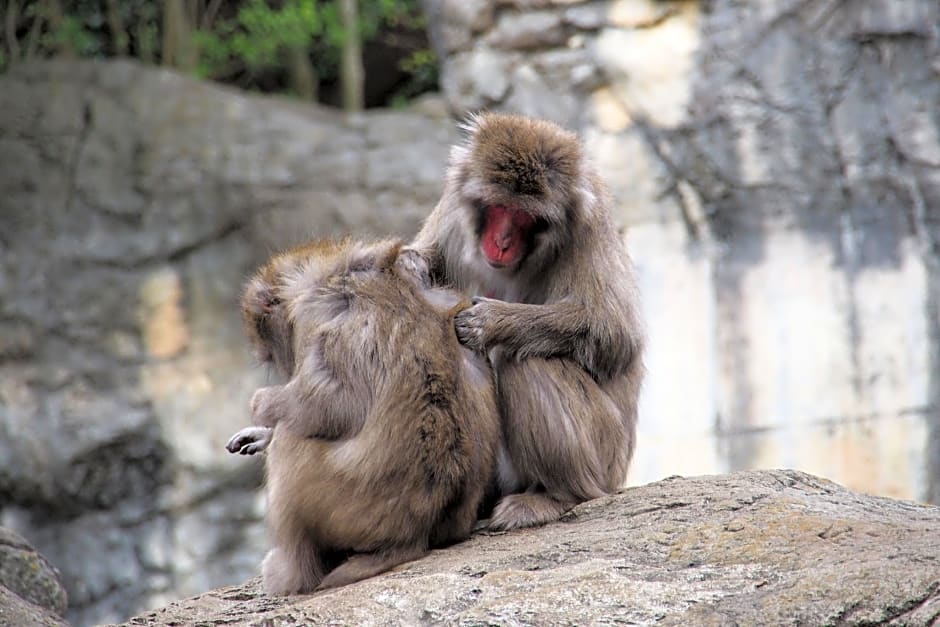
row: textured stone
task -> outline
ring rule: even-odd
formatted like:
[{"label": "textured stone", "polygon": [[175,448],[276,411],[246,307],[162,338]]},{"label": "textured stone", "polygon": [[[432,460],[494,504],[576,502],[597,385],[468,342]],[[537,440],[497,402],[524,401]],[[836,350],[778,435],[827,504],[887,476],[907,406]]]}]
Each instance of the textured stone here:
[{"label": "textured stone", "polygon": [[486,42],[494,47],[524,50],[562,45],[567,39],[567,35],[563,25],[561,17],[558,13],[550,11],[531,11],[518,13],[509,12],[503,13],[497,21],[496,26],[486,37]]},{"label": "textured stone", "polygon": [[488,29],[493,24],[495,13],[495,4],[489,0],[424,0],[423,6],[429,22],[428,27],[432,44],[441,56],[468,48],[475,34]]},{"label": "textured stone", "polygon": [[567,127],[578,127],[582,113],[576,96],[568,90],[560,91],[529,63],[523,63],[514,69],[511,80],[512,89],[501,107],[511,111],[526,111],[532,116],[551,120]]},{"label": "textured stone", "polygon": [[610,10],[610,3],[605,1],[603,2],[592,2],[588,4],[574,6],[564,11],[563,18],[565,22],[579,29],[588,30],[596,30],[608,24],[608,14]]},{"label": "textured stone", "polygon": [[687,10],[668,19],[654,29],[639,30],[616,28],[603,29],[597,40],[596,49],[599,63],[603,66],[612,83],[612,88],[626,105],[658,126],[674,127],[686,119],[686,111],[691,95],[690,79],[698,46],[697,9],[693,6]]},{"label": "textured stone", "polygon": [[318,624],[586,624],[616,622],[636,624],[872,624],[928,624],[940,617],[940,509],[852,493],[831,482],[798,472],[764,471],[690,479],[674,478],[580,505],[558,522],[539,529],[480,535],[370,580],[311,596],[272,599],[261,591],[257,580],[172,604],[129,620],[128,625],[292,622]]},{"label": "textured stone", "polygon": [[[654,0],[615,0],[609,3],[607,22],[612,26],[624,28],[654,27],[661,20],[675,11],[680,2],[658,2]],[[694,6],[694,3],[686,2],[684,4]]]},{"label": "textured stone", "polygon": [[513,54],[486,48],[482,48],[455,55],[444,64],[447,70],[443,79],[443,85],[452,108],[458,114],[491,106],[501,101],[508,92],[511,82],[511,73],[515,58]]},{"label": "textured stone", "polygon": [[69,623],[53,612],[47,609],[28,602],[0,584],[0,624],[13,626],[26,625],[38,627],[68,627]]},{"label": "textured stone", "polygon": [[[4,588],[27,602],[50,611],[59,616],[63,616],[67,605],[67,595],[59,579],[59,574],[52,565],[20,536],[8,528],[0,527],[0,589]],[[11,624],[3,621],[3,610],[0,609],[0,623]],[[0,608],[4,606],[4,602],[0,599]]]},{"label": "textured stone", "polygon": [[344,233],[411,234],[439,196],[447,153],[457,134],[452,120],[405,111],[351,116],[277,99],[258,98],[130,62],[94,63],[52,62],[18,66],[0,77],[0,288],[0,520],[21,532],[62,570],[62,580],[72,599],[67,618],[80,625],[119,620],[144,607],[242,579],[255,572],[266,543],[258,500],[243,494],[258,487],[261,465],[230,456],[222,446],[234,429],[248,423],[247,404],[252,390],[270,379],[266,372],[254,367],[241,328],[238,299],[245,277],[272,251],[311,236]]},{"label": "textured stone", "polygon": [[[704,12],[696,2],[619,1],[580,3],[559,12],[571,36],[563,43],[518,53],[509,71],[510,89],[496,107],[553,118],[581,130],[591,155],[614,193],[616,215],[627,228],[625,239],[637,265],[650,330],[649,373],[641,403],[640,438],[631,481],[641,483],[672,472],[713,472],[725,468],[792,465],[837,478],[853,487],[908,498],[940,499],[940,425],[931,410],[938,398],[936,332],[938,285],[936,252],[940,236],[940,75],[939,4],[926,0],[895,4],[875,2],[712,2]],[[468,65],[448,62],[444,67],[445,93],[452,102]],[[474,53],[482,55],[497,45],[493,32],[472,38]],[[546,11],[549,3],[506,3],[510,14]],[[484,105],[475,87],[460,92],[461,102]],[[675,395],[676,372],[689,393]]]}]

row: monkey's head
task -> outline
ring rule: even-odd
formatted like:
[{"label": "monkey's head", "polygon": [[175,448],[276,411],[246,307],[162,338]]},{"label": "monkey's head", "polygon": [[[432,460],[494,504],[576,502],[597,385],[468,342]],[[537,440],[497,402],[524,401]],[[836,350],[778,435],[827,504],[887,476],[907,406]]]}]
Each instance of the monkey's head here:
[{"label": "monkey's head", "polygon": [[242,297],[242,311],[245,330],[257,359],[263,363],[271,363],[283,377],[292,377],[295,367],[295,341],[299,327],[305,330],[315,327],[324,318],[332,317],[348,305],[344,282],[348,277],[361,273],[390,271],[397,258],[401,243],[391,240],[367,244],[346,240],[332,240],[324,239],[308,242],[275,255],[249,280]]},{"label": "monkey's head", "polygon": [[510,114],[491,113],[472,117],[467,124],[468,137],[465,143],[456,147],[452,155],[452,182],[459,191],[461,203],[471,214],[481,253],[491,267],[512,272],[519,268],[524,260],[533,256],[551,256],[563,243],[575,210],[578,196],[582,157],[580,144],[575,135],[550,122]]},{"label": "monkey's head", "polygon": [[282,376],[290,377],[294,370],[293,329],[283,291],[285,280],[288,274],[307,255],[301,246],[276,255],[260,268],[246,285],[241,301],[244,327],[256,358],[262,363],[272,364]]}]

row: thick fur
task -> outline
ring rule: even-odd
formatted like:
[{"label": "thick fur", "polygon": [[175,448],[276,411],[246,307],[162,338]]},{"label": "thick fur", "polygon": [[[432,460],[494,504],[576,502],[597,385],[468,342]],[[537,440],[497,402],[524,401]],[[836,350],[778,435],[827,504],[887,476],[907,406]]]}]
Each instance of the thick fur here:
[{"label": "thick fur", "polygon": [[[268,517],[274,546],[262,565],[264,587],[271,594],[303,593],[353,582],[422,556],[430,548],[467,538],[476,520],[478,508],[493,478],[499,435],[499,419],[491,373],[484,359],[458,344],[454,329],[453,314],[462,306],[453,292],[428,287],[427,268],[417,258],[399,255],[400,243],[391,241],[366,244],[348,241],[310,244],[276,257],[250,282],[244,297],[245,323],[260,356],[287,370],[288,384],[260,389],[251,402],[256,426],[238,433],[228,445],[232,452],[255,452],[267,448]],[[241,449],[256,444],[255,451]]]},{"label": "thick fur", "polygon": [[[499,469],[502,497],[490,519],[493,528],[514,528],[541,524],[557,518],[576,503],[617,490],[623,483],[634,450],[638,400],[644,369],[642,362],[644,335],[631,265],[610,215],[611,200],[604,184],[588,166],[576,136],[551,123],[507,114],[485,114],[469,120],[466,142],[453,148],[443,196],[410,247],[426,260],[436,281],[482,297],[456,316],[457,333],[464,345],[488,354],[496,374],[505,450],[501,451]],[[494,268],[485,261],[479,242],[485,208],[496,205],[510,206],[529,212],[540,224],[521,263],[509,269]]]}]

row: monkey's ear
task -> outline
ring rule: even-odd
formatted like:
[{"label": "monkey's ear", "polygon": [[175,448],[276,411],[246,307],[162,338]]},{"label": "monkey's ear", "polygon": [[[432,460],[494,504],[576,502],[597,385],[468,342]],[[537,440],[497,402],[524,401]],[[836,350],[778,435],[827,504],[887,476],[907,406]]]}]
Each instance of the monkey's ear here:
[{"label": "monkey's ear", "polygon": [[252,318],[256,318],[271,312],[275,306],[279,304],[280,300],[275,293],[274,287],[259,277],[254,277],[247,285],[244,291],[242,299],[242,306],[244,314]]}]

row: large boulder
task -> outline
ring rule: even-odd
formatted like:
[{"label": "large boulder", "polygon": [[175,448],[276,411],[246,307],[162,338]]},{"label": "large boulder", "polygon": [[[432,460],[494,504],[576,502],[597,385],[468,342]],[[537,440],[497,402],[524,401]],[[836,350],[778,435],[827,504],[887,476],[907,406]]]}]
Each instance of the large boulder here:
[{"label": "large boulder", "polygon": [[430,624],[493,625],[608,624],[705,625],[860,624],[927,625],[940,618],[940,508],[858,494],[824,479],[793,471],[757,471],[698,478],[672,478],[580,505],[558,522],[541,528],[503,533],[479,533],[470,540],[366,581],[310,596],[279,598],[264,595],[258,579],[182,601],[131,619],[127,625],[200,624]]},{"label": "large boulder", "polygon": [[58,571],[22,537],[11,529],[0,527],[0,625],[31,625],[54,626],[67,625],[63,618],[67,605],[67,594],[60,580]]}]

